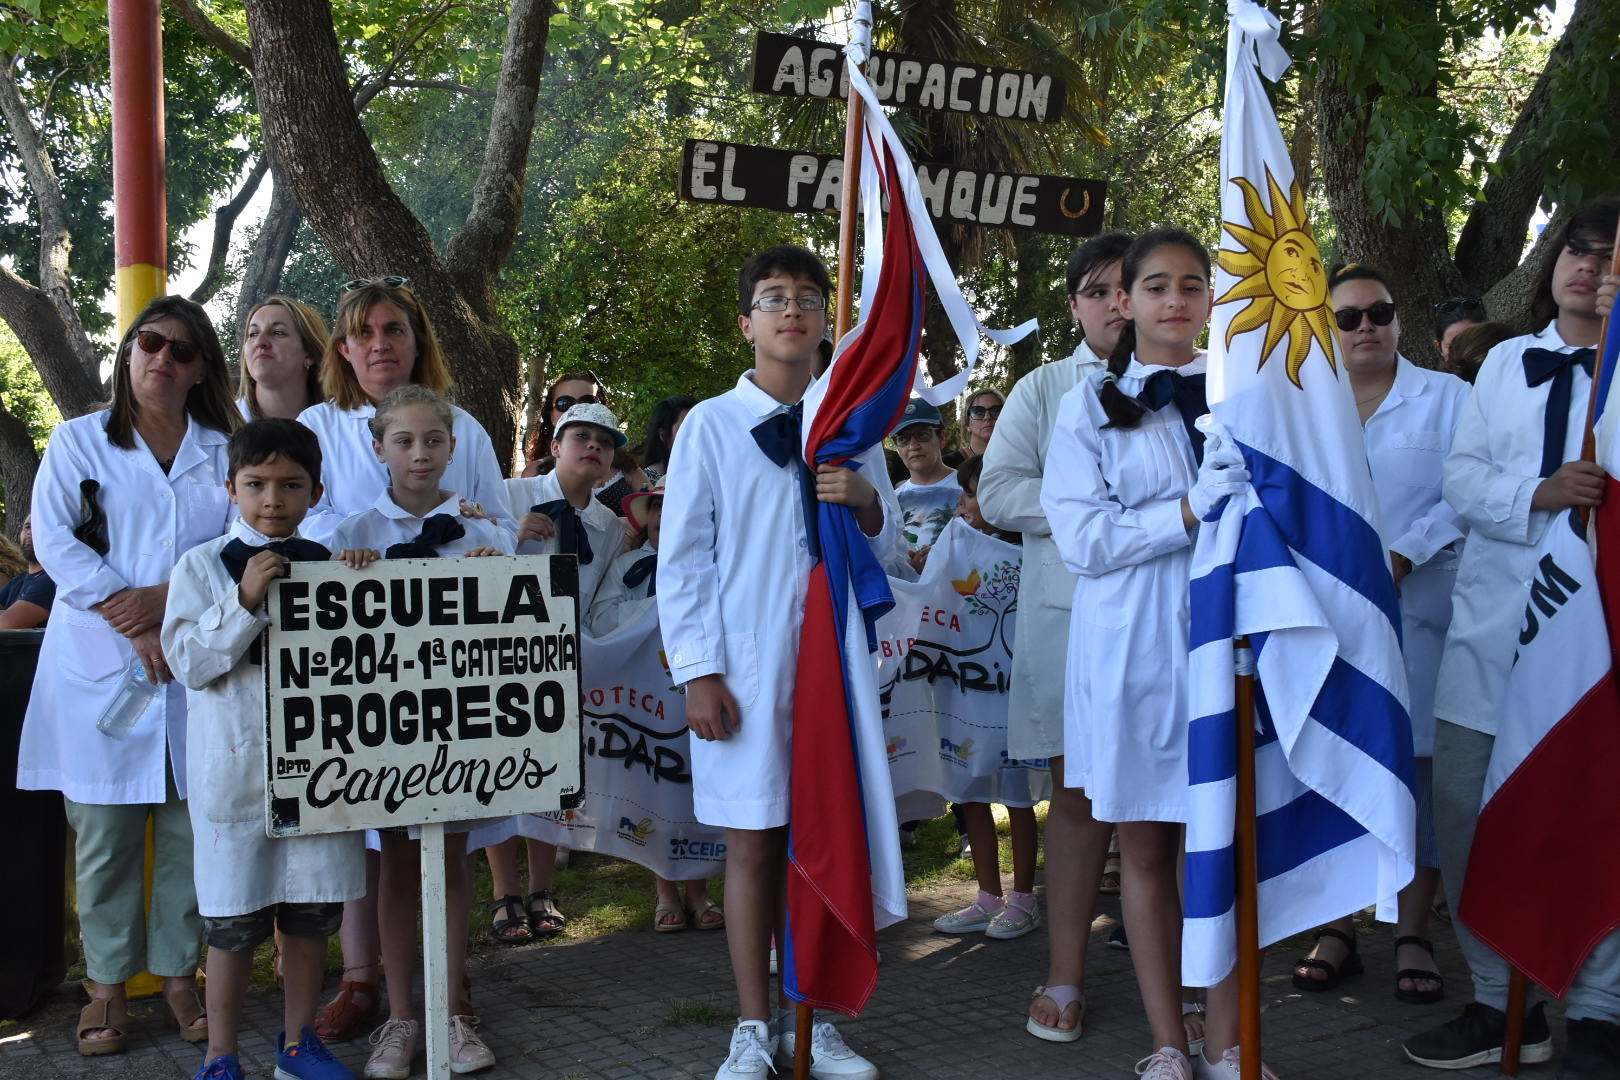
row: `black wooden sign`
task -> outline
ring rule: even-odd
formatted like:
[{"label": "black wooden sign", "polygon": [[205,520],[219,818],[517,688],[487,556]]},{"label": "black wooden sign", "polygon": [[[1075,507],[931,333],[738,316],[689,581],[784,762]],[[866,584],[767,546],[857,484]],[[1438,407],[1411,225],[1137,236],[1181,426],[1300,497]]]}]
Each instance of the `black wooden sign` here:
[{"label": "black wooden sign", "polygon": [[[946,223],[1022,229],[1073,236],[1090,236],[1101,230],[1106,186],[1103,181],[1040,175],[986,172],[920,162],[915,168],[923,197],[932,218]],[[694,201],[756,207],[788,212],[836,211],[840,204],[844,170],[841,156],[702,140],[687,140],[683,152],[680,182],[680,197]]]},{"label": "black wooden sign", "polygon": [[[874,50],[867,64],[867,75],[880,104],[948,111],[1005,119],[1019,119],[1051,123],[1059,121],[1066,92],[1065,84],[1054,76],[952,60],[945,60]],[[848,99],[848,78],[841,47],[816,39],[762,32],[756,36],[752,83],[755,92],[779,95]]]}]

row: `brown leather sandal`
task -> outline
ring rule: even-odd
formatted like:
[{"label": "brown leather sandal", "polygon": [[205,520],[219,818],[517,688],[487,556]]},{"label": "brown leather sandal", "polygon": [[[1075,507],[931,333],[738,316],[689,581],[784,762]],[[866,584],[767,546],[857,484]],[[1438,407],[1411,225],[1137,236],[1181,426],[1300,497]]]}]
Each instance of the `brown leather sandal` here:
[{"label": "brown leather sandal", "polygon": [[[381,1010],[381,995],[376,984],[358,980],[345,980],[340,983],[338,995],[317,1013],[315,1020],[315,1032],[323,1040],[329,1042],[350,1040],[363,1031],[369,1031]],[[370,1003],[362,1005],[358,998],[365,998]]]},{"label": "brown leather sandal", "polygon": [[[121,995],[113,998],[92,999],[81,1011],[77,1029],[78,1049],[82,1056],[94,1056],[125,1052],[129,1022],[126,999]],[[115,1034],[99,1039],[87,1039],[85,1033],[96,1030],[110,1030]]]},{"label": "brown leather sandal", "polygon": [[180,1029],[180,1037],[187,1043],[197,1043],[206,1042],[208,1038],[208,1028],[205,1002],[196,984],[164,993],[164,998]]}]

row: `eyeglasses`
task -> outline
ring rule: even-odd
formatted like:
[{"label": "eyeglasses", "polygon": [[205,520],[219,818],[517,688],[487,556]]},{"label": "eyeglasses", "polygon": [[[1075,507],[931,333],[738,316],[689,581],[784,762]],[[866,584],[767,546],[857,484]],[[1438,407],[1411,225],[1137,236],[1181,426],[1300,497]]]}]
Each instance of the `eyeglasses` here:
[{"label": "eyeglasses", "polygon": [[201,348],[194,343],[186,340],[169,338],[158,332],[149,330],[139,330],[134,337],[142,351],[150,355],[156,355],[168,346],[170,357],[178,364],[188,364],[198,359],[201,355]]},{"label": "eyeglasses", "polygon": [[817,294],[808,294],[797,297],[790,297],[783,295],[771,295],[760,298],[752,304],[751,310],[761,310],[771,312],[781,312],[786,311],[791,301],[796,303],[802,312],[818,312],[825,309],[826,301],[824,296]]},{"label": "eyeglasses", "polygon": [[1435,313],[1446,315],[1466,311],[1477,310],[1483,312],[1484,308],[1483,301],[1477,298],[1460,297],[1446,299],[1434,304]]},{"label": "eyeglasses", "polygon": [[895,444],[902,447],[915,443],[921,443],[926,442],[933,438],[935,433],[933,428],[919,425],[915,427],[906,429],[895,433],[893,439]]},{"label": "eyeglasses", "polygon": [[566,395],[557,397],[553,403],[553,409],[560,412],[565,412],[576,404],[591,404],[598,403],[598,399],[595,395],[588,394],[575,397]]},{"label": "eyeglasses", "polygon": [[969,419],[980,420],[987,418],[998,418],[1004,408],[1002,404],[989,405],[991,406],[973,405],[968,408]]},{"label": "eyeglasses", "polygon": [[344,284],[340,290],[344,293],[355,291],[377,283],[389,289],[397,289],[410,283],[408,277],[397,275],[386,275],[377,277],[352,279]]},{"label": "eyeglasses", "polygon": [[1363,314],[1369,319],[1374,326],[1388,326],[1394,319],[1397,311],[1394,303],[1386,301],[1363,308],[1347,308],[1339,309],[1334,312],[1335,321],[1339,329],[1346,332],[1358,329],[1362,324]]}]

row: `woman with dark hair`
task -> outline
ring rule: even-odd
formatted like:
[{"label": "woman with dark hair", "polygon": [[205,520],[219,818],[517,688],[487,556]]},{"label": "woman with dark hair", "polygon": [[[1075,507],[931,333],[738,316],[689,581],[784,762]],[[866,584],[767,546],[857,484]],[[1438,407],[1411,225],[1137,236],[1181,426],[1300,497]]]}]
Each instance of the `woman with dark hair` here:
[{"label": "woman with dark hair", "polygon": [[272,295],[253,307],[242,333],[238,406],[245,420],[271,418],[292,419],[324,399],[320,378],[320,364],[329,336],[325,321],[313,307],[284,295]]},{"label": "woman with dark hair", "polygon": [[[57,586],[19,749],[18,788],[62,791],[75,837],[78,907],[91,997],[78,1022],[79,1052],[91,1056],[124,1051],[128,1021],[124,983],[144,969],[163,977],[165,998],[188,1043],[207,1039],[207,1023],[195,978],[201,932],[193,881],[193,837],[186,807],[186,692],[172,677],[158,640],[171,571],[183,551],[224,534],[232,509],[225,488],[227,438],[238,422],[221,344],[203,308],[179,296],[166,296],[148,303],[125,334],[115,355],[111,408],[66,421],[51,436],[32,492],[37,556]],[[150,819],[155,847],[150,907],[143,896],[145,833]],[[101,536],[81,528],[92,500]]]},{"label": "woman with dark hair", "polygon": [[693,395],[675,394],[660,400],[653,408],[641,450],[642,468],[651,484],[660,483],[667,470],[669,458],[677,432],[687,413],[698,401]]}]

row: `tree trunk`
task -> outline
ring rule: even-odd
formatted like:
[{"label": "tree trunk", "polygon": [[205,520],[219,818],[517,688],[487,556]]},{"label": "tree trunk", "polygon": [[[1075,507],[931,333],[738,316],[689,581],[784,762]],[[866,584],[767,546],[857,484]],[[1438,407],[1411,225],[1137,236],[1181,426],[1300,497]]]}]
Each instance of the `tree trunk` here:
[{"label": "tree trunk", "polygon": [[30,432],[26,424],[7,410],[0,400],[0,484],[4,488],[5,502],[4,534],[15,542],[19,537],[22,525],[30,510],[32,488],[39,461]]},{"label": "tree trunk", "polygon": [[248,257],[238,292],[235,313],[235,327],[239,339],[245,328],[248,314],[255,304],[279,291],[280,279],[303,217],[289,184],[271,155],[272,192],[268,210]]}]

